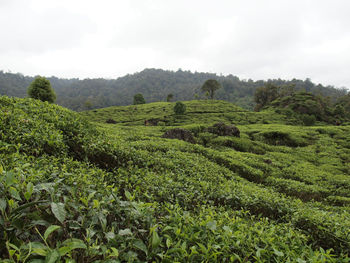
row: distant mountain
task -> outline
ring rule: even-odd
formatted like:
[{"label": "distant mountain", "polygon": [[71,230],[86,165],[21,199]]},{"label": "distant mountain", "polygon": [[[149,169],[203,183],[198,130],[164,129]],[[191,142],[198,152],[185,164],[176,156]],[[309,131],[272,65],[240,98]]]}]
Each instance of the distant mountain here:
[{"label": "distant mountain", "polygon": [[[302,80],[293,79],[288,81],[279,79],[254,81],[250,79],[248,80],[241,80],[237,77],[232,75],[224,76],[211,73],[202,73],[178,70],[177,72],[158,69],[146,69],[140,72],[115,79],[64,79],[53,77],[48,78],[56,92],[57,96],[56,103],[65,107],[78,111],[89,109],[132,104],[134,95],[141,92],[147,102],[165,101],[168,94],[174,94],[173,100],[189,100],[206,97],[200,90],[201,85],[208,79],[216,79],[222,84],[223,88],[217,91],[215,98],[232,102],[247,109],[253,109],[255,103],[253,97],[255,90],[269,82],[279,86],[288,85],[294,85],[296,90],[303,90],[317,94],[330,97],[334,100],[346,94],[346,89],[337,89],[332,86],[317,85],[311,82],[310,79]],[[34,78],[20,74],[6,73],[0,70],[0,95],[23,97],[27,97],[27,88]]]}]

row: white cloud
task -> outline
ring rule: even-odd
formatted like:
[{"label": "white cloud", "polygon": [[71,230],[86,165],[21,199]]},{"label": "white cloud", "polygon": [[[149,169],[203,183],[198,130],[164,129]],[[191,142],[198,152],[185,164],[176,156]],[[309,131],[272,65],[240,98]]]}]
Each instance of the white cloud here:
[{"label": "white cloud", "polygon": [[350,87],[350,78],[346,71],[350,62],[350,53],[347,49],[350,45],[350,18],[348,14],[350,2],[345,0],[298,0],[294,1],[284,0],[213,1],[157,0],[135,0],[127,1],[115,0],[87,1],[77,0],[0,0],[0,22],[2,26],[0,46],[0,69],[16,71],[33,75],[37,74],[67,77],[115,77],[152,67],[177,70],[179,68],[195,71],[206,71],[237,75],[243,78],[263,79],[272,78],[310,78],[316,82]]}]

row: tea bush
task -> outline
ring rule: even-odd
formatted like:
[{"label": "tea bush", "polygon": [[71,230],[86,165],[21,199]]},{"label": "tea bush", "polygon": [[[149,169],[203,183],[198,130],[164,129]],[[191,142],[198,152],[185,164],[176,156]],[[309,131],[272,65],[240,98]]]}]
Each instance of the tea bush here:
[{"label": "tea bush", "polygon": [[[348,262],[350,250],[350,213],[349,200],[350,181],[348,177],[348,136],[350,128],[346,126],[298,127],[281,124],[286,121],[278,115],[265,115],[244,111],[226,102],[186,102],[188,112],[184,118],[176,120],[176,126],[189,130],[199,139],[206,135],[206,128],[218,121],[238,120],[241,138],[222,137],[210,134],[206,146],[175,140],[161,138],[162,134],[173,127],[144,127],[143,122],[144,114],[158,118],[171,113],[172,103],[160,103],[104,109],[78,114],[57,106],[29,99],[0,98],[0,257],[5,262]],[[287,136],[281,144],[264,135],[278,132]],[[107,118],[114,118],[119,124],[111,125],[104,123]],[[86,118],[101,122],[92,125]],[[275,124],[263,124],[264,119]]]}]

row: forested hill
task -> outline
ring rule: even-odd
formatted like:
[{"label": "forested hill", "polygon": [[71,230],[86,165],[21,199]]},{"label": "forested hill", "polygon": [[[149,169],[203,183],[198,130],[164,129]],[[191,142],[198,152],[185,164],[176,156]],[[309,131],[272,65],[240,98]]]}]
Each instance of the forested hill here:
[{"label": "forested hill", "polygon": [[[56,92],[57,96],[56,103],[71,109],[79,111],[89,109],[100,108],[117,105],[127,105],[132,104],[133,96],[137,93],[142,93],[146,102],[165,101],[168,94],[174,94],[174,100],[192,100],[198,98],[203,98],[206,96],[200,90],[201,85],[208,79],[212,78],[216,79],[222,84],[223,88],[217,91],[215,98],[229,101],[248,109],[252,109],[254,106],[253,96],[256,88],[260,87],[269,82],[279,86],[284,85],[295,85],[295,89],[309,91],[315,94],[319,94],[336,98],[346,94],[346,90],[333,87],[313,84],[309,79],[301,80],[294,79],[289,81],[278,79],[264,81],[242,80],[233,75],[223,76],[211,73],[201,73],[179,70],[175,72],[158,69],[146,69],[141,72],[114,79],[64,79],[53,77],[48,78]],[[34,77],[23,76],[22,74],[5,73],[0,70],[0,95],[23,97],[27,97],[27,88]]]}]

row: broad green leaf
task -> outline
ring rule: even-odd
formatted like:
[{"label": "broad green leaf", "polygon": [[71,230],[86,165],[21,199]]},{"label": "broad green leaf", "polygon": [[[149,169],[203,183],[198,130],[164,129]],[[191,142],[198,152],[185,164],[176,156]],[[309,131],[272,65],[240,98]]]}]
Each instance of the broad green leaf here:
[{"label": "broad green leaf", "polygon": [[29,200],[33,192],[34,187],[32,183],[30,181],[27,185],[26,189],[27,188],[26,194],[25,192],[24,196],[28,202],[28,200]]},{"label": "broad green leaf", "polygon": [[108,231],[105,235],[105,237],[108,239],[106,240],[111,240],[115,238],[115,233],[111,231],[109,233]]},{"label": "broad green leaf", "polygon": [[60,256],[59,251],[57,250],[52,250],[46,255],[45,262],[46,263],[55,263],[59,260]]},{"label": "broad green leaf", "polygon": [[58,248],[60,256],[63,256],[70,252],[70,251],[73,249],[67,246],[62,246],[64,247],[60,247],[59,250]]},{"label": "broad green leaf", "polygon": [[0,164],[0,176],[3,172],[3,168]]},{"label": "broad green leaf", "polygon": [[96,193],[96,191],[94,191],[88,195],[87,201],[90,201],[92,199],[90,198],[94,198],[93,197]]},{"label": "broad green leaf", "polygon": [[64,246],[60,248],[59,249],[60,255],[63,256],[69,252],[75,249],[87,249],[87,247],[83,241],[79,239],[71,239],[64,241],[62,245]]},{"label": "broad green leaf", "polygon": [[284,255],[284,253],[275,249],[272,250],[274,250],[274,254],[280,257],[283,257]]},{"label": "broad green leaf", "polygon": [[132,233],[130,229],[128,227],[127,229],[123,229],[119,230],[118,234],[122,236],[128,235],[132,235]]},{"label": "broad green leaf", "polygon": [[205,254],[208,252],[206,247],[204,247],[206,246],[200,243],[197,243],[204,255]]},{"label": "broad green leaf", "polygon": [[154,249],[158,247],[160,243],[161,240],[160,239],[157,232],[155,231],[153,231],[152,236],[152,240],[151,245],[152,243],[152,249]]},{"label": "broad green leaf", "polygon": [[20,201],[22,200],[18,192],[14,187],[10,187],[9,191],[12,197]]},{"label": "broad green leaf", "polygon": [[44,234],[44,239],[47,240],[48,236],[53,232],[61,228],[61,227],[56,225],[52,225],[50,226],[46,229],[46,230]]},{"label": "broad green leaf", "polygon": [[0,209],[1,211],[5,211],[6,207],[7,207],[7,203],[5,199],[1,198],[0,201]]},{"label": "broad green leaf", "polygon": [[62,203],[56,203],[52,202],[51,205],[51,210],[57,219],[62,223],[64,222],[66,216],[66,212],[64,208],[64,204]]},{"label": "broad green leaf", "polygon": [[168,239],[170,238],[166,239],[166,242],[167,248],[170,248],[171,244],[172,243],[170,239]]},{"label": "broad green leaf", "polygon": [[125,195],[128,200],[132,201],[132,196],[129,191],[125,191]]},{"label": "broad green leaf", "polygon": [[134,244],[135,248],[139,249],[145,253],[147,255],[148,255],[148,251],[146,246],[142,240],[139,239],[135,241]]},{"label": "broad green leaf", "polygon": [[210,221],[207,223],[207,227],[212,231],[215,231],[216,229],[216,221],[214,220],[215,221]]},{"label": "broad green leaf", "polygon": [[16,245],[12,244],[7,241],[6,244],[10,247],[16,250],[16,251],[20,251],[20,250]]},{"label": "broad green leaf", "polygon": [[16,250],[10,249],[9,248],[8,252],[11,258],[13,257],[13,256],[16,252]]},{"label": "broad green leaf", "polygon": [[32,249],[32,253],[37,254],[41,256],[46,256],[49,250],[44,244],[37,242],[33,242],[31,243]]},{"label": "broad green leaf", "polygon": [[100,204],[98,200],[94,199],[93,201],[94,205],[93,207],[95,208],[99,208]]},{"label": "broad green leaf", "polygon": [[14,173],[10,172],[7,172],[6,174],[5,181],[7,186],[10,186],[14,184],[15,182],[15,178]]},{"label": "broad green leaf", "polygon": [[119,254],[119,252],[116,248],[112,247],[111,248],[112,252],[110,254],[111,257],[115,257],[118,258]]}]

